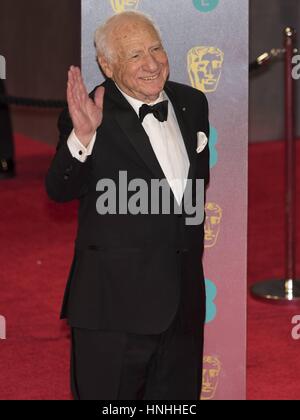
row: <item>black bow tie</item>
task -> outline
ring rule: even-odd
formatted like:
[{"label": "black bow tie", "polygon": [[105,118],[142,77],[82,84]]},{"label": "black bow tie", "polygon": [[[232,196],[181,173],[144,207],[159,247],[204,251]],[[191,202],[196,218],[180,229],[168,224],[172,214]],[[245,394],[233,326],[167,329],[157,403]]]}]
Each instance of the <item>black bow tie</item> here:
[{"label": "black bow tie", "polygon": [[139,114],[140,121],[143,122],[144,118],[150,113],[153,113],[154,117],[159,121],[162,122],[167,121],[168,115],[168,100],[166,100],[152,106],[150,106],[146,104],[144,104],[140,107]]}]

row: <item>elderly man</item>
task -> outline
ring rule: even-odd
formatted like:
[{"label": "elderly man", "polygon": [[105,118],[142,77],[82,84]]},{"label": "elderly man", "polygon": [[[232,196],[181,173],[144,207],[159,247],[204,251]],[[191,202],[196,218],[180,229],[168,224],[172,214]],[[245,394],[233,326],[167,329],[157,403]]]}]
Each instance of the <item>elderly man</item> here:
[{"label": "elderly man", "polygon": [[[158,30],[149,18],[139,12],[125,12],[111,18],[97,30],[95,37],[98,61],[107,78],[103,84],[88,95],[78,68],[70,67],[67,92],[68,108],[59,119],[60,139],[55,156],[47,176],[46,185],[49,196],[60,203],[79,198],[80,202],[78,229],[73,262],[68,280],[61,317],[67,318],[72,330],[72,354],[71,365],[73,394],[76,399],[117,400],[158,400],[199,399],[202,376],[203,334],[205,315],[205,292],[202,261],[204,233],[203,224],[187,224],[185,211],[179,212],[176,204],[182,203],[187,183],[201,179],[208,183],[209,173],[209,152],[207,141],[209,135],[208,108],[205,96],[195,89],[168,81],[169,63]],[[120,173],[126,173],[127,182],[141,180],[149,188],[153,180],[165,181],[170,187],[170,201],[174,199],[169,212],[157,211],[126,212],[120,204],[123,198],[133,199],[135,190],[125,187]],[[111,180],[115,188],[115,201],[106,196],[111,208],[107,213],[99,212],[99,192],[102,180]],[[190,199],[194,202],[196,194],[193,189]]]}]

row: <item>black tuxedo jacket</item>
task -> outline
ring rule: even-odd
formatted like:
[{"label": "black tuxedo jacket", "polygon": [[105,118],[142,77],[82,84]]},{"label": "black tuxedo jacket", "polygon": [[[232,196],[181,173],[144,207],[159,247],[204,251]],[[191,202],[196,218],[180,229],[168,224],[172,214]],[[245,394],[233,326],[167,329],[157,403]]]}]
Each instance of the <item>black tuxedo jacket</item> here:
[{"label": "black tuxedo jacket", "polygon": [[[111,80],[103,83],[105,90],[103,122],[97,131],[97,136],[92,155],[82,164],[71,155],[67,145],[67,139],[73,127],[67,109],[61,114],[59,121],[60,139],[56,153],[46,178],[47,193],[54,201],[63,202],[79,199],[78,229],[73,260],[63,302],[61,317],[67,318],[71,326],[80,328],[122,331],[144,334],[160,333],[167,329],[178,310],[182,311],[183,324],[187,330],[202,328],[205,316],[205,292],[202,265],[204,234],[203,224],[196,226],[186,226],[184,217],[174,213],[168,214],[127,215],[117,214],[99,215],[96,210],[96,202],[100,194],[95,188],[100,179],[113,179],[118,186],[119,171],[127,171],[128,181],[138,178],[146,181],[150,187],[151,179],[165,179],[148,137],[135,112]],[[190,162],[189,179],[204,179],[207,186],[209,178],[209,146],[197,155],[197,132],[202,131],[209,137],[208,107],[204,94],[192,88],[173,82],[166,82],[165,90],[173,105],[186,147]]]}]

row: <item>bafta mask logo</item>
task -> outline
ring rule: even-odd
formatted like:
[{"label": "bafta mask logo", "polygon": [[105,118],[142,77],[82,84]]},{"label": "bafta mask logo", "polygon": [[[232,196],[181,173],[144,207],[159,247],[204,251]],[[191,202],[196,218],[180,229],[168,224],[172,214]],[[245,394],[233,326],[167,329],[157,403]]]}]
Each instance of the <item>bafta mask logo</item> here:
[{"label": "bafta mask logo", "polygon": [[205,356],[203,364],[203,384],[202,389],[201,400],[210,400],[214,399],[218,387],[221,368],[221,363],[218,357],[210,356]]},{"label": "bafta mask logo", "polygon": [[205,208],[206,218],[204,227],[205,235],[205,248],[211,248],[215,246],[217,242],[220,231],[223,213],[222,209],[218,204],[210,202],[206,204]]},{"label": "bafta mask logo", "polygon": [[210,12],[215,9],[218,5],[219,4],[219,0],[193,0],[193,1],[195,8],[201,12],[206,13]]},{"label": "bafta mask logo", "polygon": [[139,0],[110,0],[111,4],[112,7],[115,13],[120,13],[129,10],[133,10],[137,8],[139,3]]},{"label": "bafta mask logo", "polygon": [[219,48],[213,47],[202,46],[198,46],[191,49],[188,53],[188,69],[191,85],[195,88],[205,93],[215,92],[218,86],[222,71],[222,68],[224,60],[224,54]]}]

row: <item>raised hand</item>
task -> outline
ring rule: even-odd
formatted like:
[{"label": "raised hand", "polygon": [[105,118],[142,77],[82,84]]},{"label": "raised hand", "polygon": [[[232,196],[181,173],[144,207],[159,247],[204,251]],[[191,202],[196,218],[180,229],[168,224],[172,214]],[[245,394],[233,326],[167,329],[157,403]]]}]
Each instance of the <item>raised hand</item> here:
[{"label": "raised hand", "polygon": [[89,97],[83,81],[80,69],[72,65],[68,73],[67,96],[69,111],[73,124],[76,135],[82,144],[87,147],[91,140],[95,132],[102,122],[103,116],[103,102],[105,90],[102,86],[96,90],[94,100]]}]

